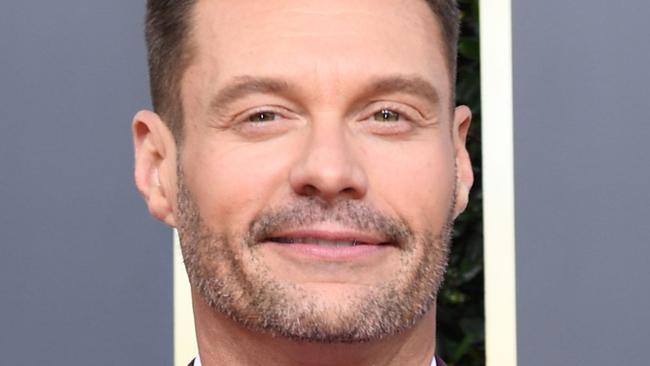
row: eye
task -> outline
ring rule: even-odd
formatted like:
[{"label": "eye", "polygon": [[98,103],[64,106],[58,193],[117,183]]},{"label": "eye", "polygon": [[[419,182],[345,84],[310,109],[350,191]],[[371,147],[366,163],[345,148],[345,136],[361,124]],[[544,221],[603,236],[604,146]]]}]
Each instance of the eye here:
[{"label": "eye", "polygon": [[394,111],[389,109],[382,109],[374,114],[373,117],[375,121],[384,122],[395,122],[399,121],[401,117],[399,112]]},{"label": "eye", "polygon": [[418,109],[404,102],[389,100],[376,100],[368,104],[360,114],[359,119],[364,130],[376,135],[403,135],[413,131],[418,127],[422,125],[424,119]]},{"label": "eye", "polygon": [[259,111],[261,112],[256,112],[248,116],[247,121],[252,122],[258,123],[272,121],[276,119],[277,115],[276,113],[269,111]]},{"label": "eye", "polygon": [[281,105],[261,105],[247,109],[229,118],[230,127],[239,135],[248,138],[263,138],[277,136],[294,128],[300,125],[301,120],[300,115]]}]

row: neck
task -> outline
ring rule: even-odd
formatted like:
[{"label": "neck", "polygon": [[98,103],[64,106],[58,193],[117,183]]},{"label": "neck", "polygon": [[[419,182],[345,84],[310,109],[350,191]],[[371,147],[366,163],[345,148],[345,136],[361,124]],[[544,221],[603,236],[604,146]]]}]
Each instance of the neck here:
[{"label": "neck", "polygon": [[429,366],[435,351],[435,306],[412,328],[399,334],[376,341],[354,344],[328,344],[296,341],[263,333],[250,331],[211,308],[197,292],[192,293],[198,346],[203,366],[238,365],[299,366],[353,365],[357,366],[376,365],[386,366],[401,365],[416,365]]}]

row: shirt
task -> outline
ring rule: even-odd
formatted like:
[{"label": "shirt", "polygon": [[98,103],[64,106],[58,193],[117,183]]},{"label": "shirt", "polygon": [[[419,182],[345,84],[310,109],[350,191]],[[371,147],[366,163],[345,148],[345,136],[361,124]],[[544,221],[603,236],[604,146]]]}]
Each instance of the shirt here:
[{"label": "shirt", "polygon": [[[197,356],[194,362],[194,366],[202,366],[200,359],[200,356]],[[431,366],[437,366],[437,363],[435,357],[434,357],[432,361]]]}]

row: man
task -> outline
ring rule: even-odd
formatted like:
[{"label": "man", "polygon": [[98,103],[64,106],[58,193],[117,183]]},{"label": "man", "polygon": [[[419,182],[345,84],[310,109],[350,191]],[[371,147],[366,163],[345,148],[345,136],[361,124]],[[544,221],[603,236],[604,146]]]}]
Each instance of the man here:
[{"label": "man", "polygon": [[174,1],[148,0],[147,39],[155,113],[141,110],[133,120],[136,163],[135,179],[152,215],[178,230],[190,280],[200,358],[193,362],[204,365],[443,365],[435,356],[435,301],[446,264],[452,221],[464,210],[473,178],[465,143],[471,115],[467,107],[454,107],[455,52],[458,33],[458,13],[453,0],[178,0]]}]

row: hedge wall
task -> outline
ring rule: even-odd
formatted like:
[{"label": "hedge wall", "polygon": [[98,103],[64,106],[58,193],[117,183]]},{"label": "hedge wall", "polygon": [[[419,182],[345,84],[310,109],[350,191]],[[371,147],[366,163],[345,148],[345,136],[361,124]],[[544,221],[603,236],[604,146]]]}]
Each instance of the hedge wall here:
[{"label": "hedge wall", "polygon": [[465,213],[458,218],[455,225],[453,242],[449,265],[444,284],[438,299],[438,354],[451,366],[485,366],[484,295],[483,274],[481,162],[481,126],[479,48],[479,23],[478,0],[459,0],[462,16],[462,23],[458,65],[457,103],[467,105],[473,110],[473,120],[468,143],[475,174],[475,183],[470,195],[470,203]]}]

